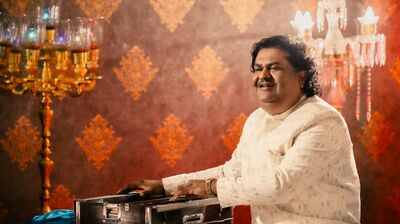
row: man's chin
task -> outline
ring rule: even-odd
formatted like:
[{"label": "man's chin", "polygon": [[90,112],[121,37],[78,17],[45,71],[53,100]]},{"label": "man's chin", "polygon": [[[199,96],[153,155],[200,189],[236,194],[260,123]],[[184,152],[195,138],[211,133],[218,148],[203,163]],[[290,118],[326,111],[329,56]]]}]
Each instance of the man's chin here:
[{"label": "man's chin", "polygon": [[259,97],[258,102],[259,106],[263,107],[262,106],[274,107],[274,105],[276,105],[280,102],[277,99],[267,98],[260,99]]},{"label": "man's chin", "polygon": [[279,98],[275,95],[269,94],[262,93],[264,94],[257,93],[257,97],[259,102],[262,103],[275,103],[278,99]]},{"label": "man's chin", "polygon": [[273,104],[277,102],[274,100],[262,100],[260,99],[257,101],[261,104]]}]

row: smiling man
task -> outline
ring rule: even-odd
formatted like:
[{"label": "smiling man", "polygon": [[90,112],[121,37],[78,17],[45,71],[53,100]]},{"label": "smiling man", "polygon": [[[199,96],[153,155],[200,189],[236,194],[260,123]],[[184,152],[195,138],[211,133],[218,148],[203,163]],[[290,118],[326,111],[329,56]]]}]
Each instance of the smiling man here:
[{"label": "smiling man", "polygon": [[252,65],[252,70],[254,74],[253,78],[256,89],[257,96],[262,108],[271,115],[280,114],[287,110],[300,100],[301,96],[303,95],[302,90],[303,82],[304,84],[305,71],[299,71],[292,67],[286,58],[287,56],[285,51],[277,48],[264,48],[259,50],[255,61]]},{"label": "smiling man", "polygon": [[221,166],[193,173],[177,175],[159,180],[144,180],[129,184],[118,193],[126,193],[136,189],[143,189],[145,194],[172,194],[172,201],[183,195],[217,196],[222,207],[241,205],[250,205],[252,214],[252,222],[259,224],[329,224],[360,223],[360,185],[354,158],[351,141],[346,123],[338,111],[317,96],[320,92],[314,61],[307,54],[306,45],[287,36],[273,36],[261,40],[253,45],[251,67],[256,93],[260,107],[251,114],[245,123],[240,141],[230,160]]}]

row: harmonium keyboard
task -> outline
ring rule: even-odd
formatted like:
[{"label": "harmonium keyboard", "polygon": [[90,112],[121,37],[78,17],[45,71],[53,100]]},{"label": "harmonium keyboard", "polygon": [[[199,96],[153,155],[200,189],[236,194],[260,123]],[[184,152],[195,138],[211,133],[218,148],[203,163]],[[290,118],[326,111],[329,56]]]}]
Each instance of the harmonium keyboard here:
[{"label": "harmonium keyboard", "polygon": [[221,208],[218,199],[214,197],[202,199],[196,198],[190,198],[182,197],[173,202],[169,201],[170,197],[146,198],[141,197],[139,193],[132,193],[123,195],[113,195],[74,200],[75,224],[94,224],[101,223],[124,224],[175,224],[220,223],[232,223],[232,208]]}]

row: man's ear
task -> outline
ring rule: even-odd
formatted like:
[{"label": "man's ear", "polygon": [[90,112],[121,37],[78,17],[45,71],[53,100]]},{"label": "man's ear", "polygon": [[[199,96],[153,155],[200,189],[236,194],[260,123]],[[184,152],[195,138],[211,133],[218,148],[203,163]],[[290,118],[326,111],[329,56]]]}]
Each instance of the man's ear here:
[{"label": "man's ear", "polygon": [[301,88],[303,87],[305,81],[306,75],[305,71],[303,70],[301,71],[299,71],[298,74],[298,81]]}]

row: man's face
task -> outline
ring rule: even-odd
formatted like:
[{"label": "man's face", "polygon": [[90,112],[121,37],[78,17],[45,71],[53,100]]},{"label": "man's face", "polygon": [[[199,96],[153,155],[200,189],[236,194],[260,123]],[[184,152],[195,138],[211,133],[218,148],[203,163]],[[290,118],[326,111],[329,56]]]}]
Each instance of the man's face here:
[{"label": "man's face", "polygon": [[302,94],[301,88],[304,77],[304,72],[300,71],[296,71],[286,59],[287,53],[281,49],[275,48],[265,48],[260,50],[256,58],[254,68],[254,75],[253,79],[258,99],[260,102],[262,107],[265,106],[273,110],[274,112],[279,113],[283,112],[288,109],[298,101]]}]

